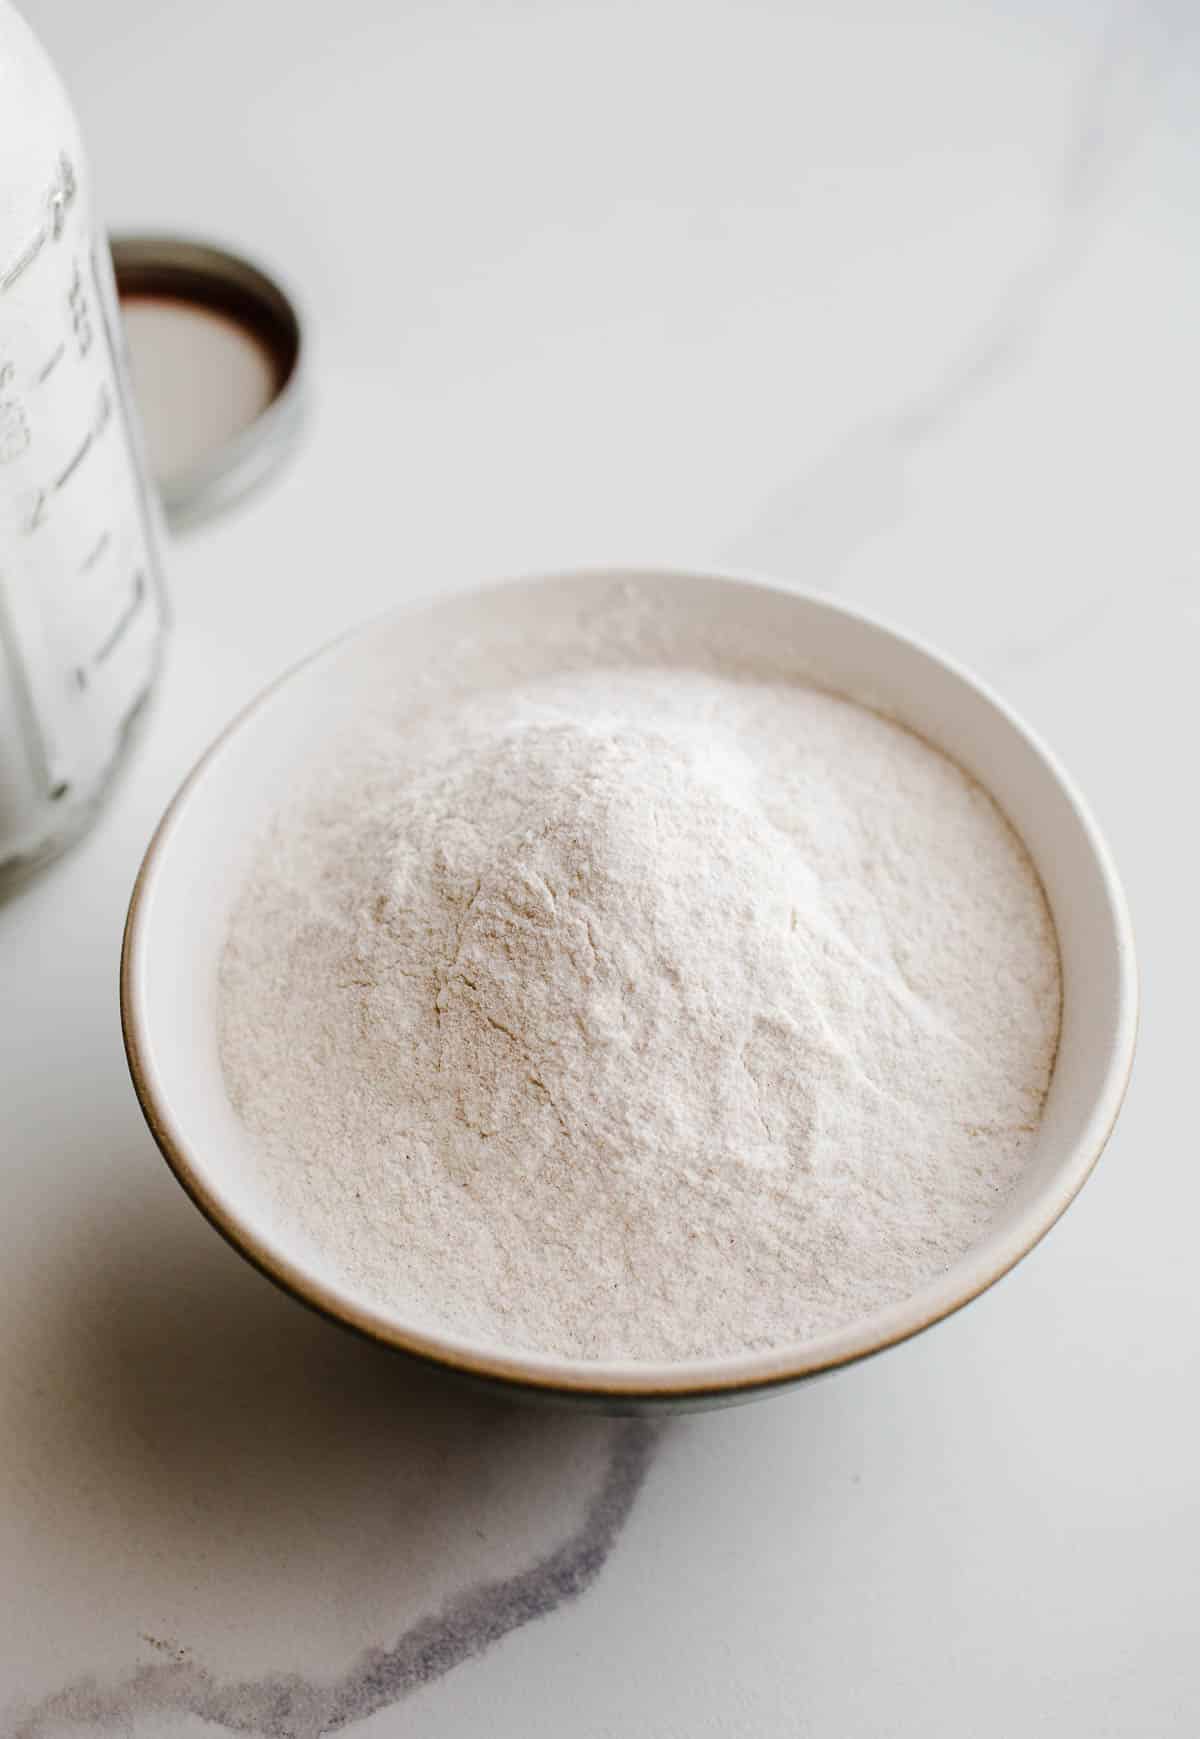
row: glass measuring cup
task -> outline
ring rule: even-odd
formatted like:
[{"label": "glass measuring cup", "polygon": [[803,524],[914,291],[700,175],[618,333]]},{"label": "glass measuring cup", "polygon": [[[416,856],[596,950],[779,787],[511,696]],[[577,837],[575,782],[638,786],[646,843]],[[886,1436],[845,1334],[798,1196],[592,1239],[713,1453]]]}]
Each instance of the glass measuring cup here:
[{"label": "glass measuring cup", "polygon": [[157,671],[165,622],[156,503],[147,480],[124,364],[110,256],[91,216],[89,175],[73,113],[47,56],[7,0],[0,0],[0,894],[55,855],[87,828],[112,780]]}]

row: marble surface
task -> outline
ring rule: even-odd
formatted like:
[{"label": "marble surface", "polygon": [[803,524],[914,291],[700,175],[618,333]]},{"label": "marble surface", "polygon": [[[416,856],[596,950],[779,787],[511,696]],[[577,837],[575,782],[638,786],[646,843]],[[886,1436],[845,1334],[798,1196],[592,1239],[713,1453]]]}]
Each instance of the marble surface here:
[{"label": "marble surface", "polygon": [[[864,1733],[935,1739],[1194,1735],[1200,1713],[1200,1514],[1194,1061],[1200,611],[1194,427],[1200,384],[1200,39],[1189,4],[1048,0],[903,6],[443,4],[29,0],[28,9],[72,85],[113,222],[210,232],[275,260],[306,293],[314,338],[315,414],[297,463],[269,492],[172,549],[176,626],[167,678],[131,775],[86,845],[0,913],[0,1159],[4,1180],[0,1342],[0,1732],[47,1739],[69,1734],[521,1734],[523,1739]],[[265,680],[346,624],[404,597],[509,572],[611,558],[757,567],[877,609],[974,666],[1046,735],[1091,797],[1128,883],[1144,972],[1143,1042],[1126,1111],[1101,1167],[1059,1229],[1007,1280],[951,1322],[867,1365],[766,1404],[658,1426],[507,1409],[413,1373],[302,1312],[247,1269],[204,1225],[158,1161],[125,1077],[114,992],[120,925],[139,855],[165,799],[210,736]]]}]

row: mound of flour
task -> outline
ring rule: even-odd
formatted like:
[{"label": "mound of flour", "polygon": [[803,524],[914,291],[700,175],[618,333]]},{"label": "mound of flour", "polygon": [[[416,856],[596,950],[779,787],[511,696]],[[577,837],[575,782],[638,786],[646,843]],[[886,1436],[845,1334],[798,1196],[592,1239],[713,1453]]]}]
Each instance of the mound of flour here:
[{"label": "mound of flour", "polygon": [[1017,838],[987,796],[945,756],[871,711],[817,690],[671,669],[612,669],[541,679],[428,712],[402,732],[381,724],[360,755],[285,804],[262,843],[232,919],[220,980],[221,1053],[232,1104],[250,1129],[277,1210],[373,1301],[470,1336],[586,1358],[676,1358],[763,1348],[829,1329],[915,1290],[970,1246],[1011,1187],[1031,1146],[1056,1049],[1060,993],[1056,940],[1038,880]]}]

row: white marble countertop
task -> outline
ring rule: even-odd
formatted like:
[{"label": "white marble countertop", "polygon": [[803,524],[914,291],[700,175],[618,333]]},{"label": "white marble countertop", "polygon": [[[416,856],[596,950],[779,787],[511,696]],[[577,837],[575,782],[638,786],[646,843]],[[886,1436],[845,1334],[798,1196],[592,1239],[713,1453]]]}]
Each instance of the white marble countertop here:
[{"label": "white marble countertop", "polygon": [[[73,90],[113,223],[216,233],[280,265],[309,300],[317,406],[302,453],[277,486],[171,552],[177,624],[162,694],[130,777],[85,846],[1,912],[0,1159],[5,1175],[0,1340],[0,1731],[38,1739],[78,1734],[427,1735],[687,1739],[721,1735],[1192,1739],[1200,1719],[1200,1524],[1195,1015],[1200,626],[1195,419],[1200,390],[1200,42],[1191,5],[1078,0],[799,7],[650,0],[634,5],[327,5],[316,0],[27,0]],[[761,568],[877,609],[976,667],[1049,739],[1091,798],[1127,881],[1141,950],[1142,1046],[1124,1118],[1096,1175],[1059,1228],[1011,1277],[951,1322],[867,1365],[763,1404],[661,1426],[508,1409],[423,1378],[298,1309],[245,1267],[199,1219],[157,1157],[125,1076],[114,990],[120,925],[139,854],[168,795],[204,743],[265,680],[343,626],[404,596],[511,572],[613,558]]]}]

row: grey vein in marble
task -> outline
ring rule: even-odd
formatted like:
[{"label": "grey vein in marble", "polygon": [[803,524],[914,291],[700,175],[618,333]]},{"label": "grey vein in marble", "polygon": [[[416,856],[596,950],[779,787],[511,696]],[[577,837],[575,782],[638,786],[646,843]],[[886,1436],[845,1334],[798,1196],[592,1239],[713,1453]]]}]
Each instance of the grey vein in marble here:
[{"label": "grey vein in marble", "polygon": [[1111,10],[1092,66],[1081,86],[1050,211],[1046,239],[1030,260],[1011,277],[966,343],[925,390],[854,429],[800,478],[773,493],[754,522],[728,543],[725,556],[733,565],[796,567],[797,551],[804,552],[815,583],[827,585],[854,549],[892,528],[903,512],[904,467],[920,448],[949,432],[989,388],[1008,378],[1031,352],[1048,307],[1078,267],[1095,232],[1119,170],[1133,149],[1148,113],[1149,94],[1193,21],[1190,10],[1178,0],[1142,6],[1127,1]]},{"label": "grey vein in marble", "polygon": [[142,1665],[110,1685],[89,1678],[70,1684],[22,1712],[12,1739],[41,1739],[73,1728],[130,1732],[138,1718],[190,1714],[227,1732],[269,1739],[311,1739],[347,1728],[438,1679],[518,1629],[584,1594],[602,1569],[630,1513],[648,1469],[656,1437],[655,1429],[643,1420],[630,1420],[617,1428],[606,1475],[577,1532],[529,1568],[509,1578],[486,1581],[458,1595],[410,1627],[391,1648],[369,1648],[338,1678],[321,1685],[294,1674],[269,1674],[253,1680],[223,1682],[180,1649],[175,1660]]}]

